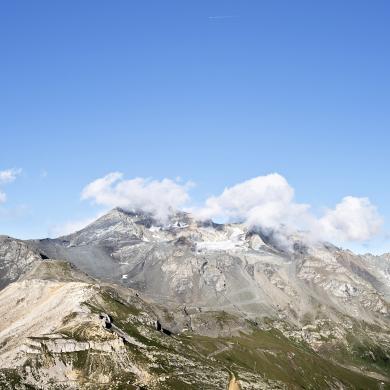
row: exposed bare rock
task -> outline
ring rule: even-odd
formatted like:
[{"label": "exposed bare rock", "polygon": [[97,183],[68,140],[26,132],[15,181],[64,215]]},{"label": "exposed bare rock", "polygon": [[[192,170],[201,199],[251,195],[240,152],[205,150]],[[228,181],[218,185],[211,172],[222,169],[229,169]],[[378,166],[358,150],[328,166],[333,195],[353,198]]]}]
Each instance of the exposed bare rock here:
[{"label": "exposed bare rock", "polygon": [[169,224],[161,225],[148,214],[127,212],[121,209],[115,209],[79,232],[54,240],[35,241],[34,245],[51,257],[65,259],[92,276],[138,290],[161,304],[174,307],[180,305],[208,310],[223,310],[257,320],[262,317],[283,318],[295,324],[301,324],[308,313],[315,314],[320,306],[324,315],[332,313],[333,319],[345,315],[389,327],[390,281],[390,261],[387,257],[359,256],[327,244],[304,244],[299,237],[291,237],[291,251],[287,252],[274,245],[272,236],[265,236],[240,224],[221,225],[196,221],[190,214],[180,213],[173,216]]},{"label": "exposed bare rock", "polygon": [[0,289],[1,289],[19,278],[23,274],[29,271],[34,264],[46,256],[41,254],[39,250],[33,247],[24,241],[15,239],[7,236],[0,236]]},{"label": "exposed bare rock", "polygon": [[357,255],[325,243],[305,243],[298,235],[289,238],[289,246],[281,246],[272,235],[248,229],[242,224],[219,224],[197,221],[187,213],[176,213],[165,226],[148,215],[116,209],[79,232],[56,239],[22,241],[4,237],[0,238],[0,288],[0,342],[0,385],[5,388],[84,389],[130,388],[167,389],[225,389],[234,375],[234,383],[244,389],[318,388],[341,389],[370,388],[390,389],[390,256]]}]

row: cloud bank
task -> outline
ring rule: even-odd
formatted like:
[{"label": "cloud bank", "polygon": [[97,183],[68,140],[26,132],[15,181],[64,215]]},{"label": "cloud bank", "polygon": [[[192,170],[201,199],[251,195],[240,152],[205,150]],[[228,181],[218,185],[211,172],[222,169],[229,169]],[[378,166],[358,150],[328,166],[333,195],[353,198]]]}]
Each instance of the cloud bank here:
[{"label": "cloud bank", "polygon": [[369,240],[380,232],[383,221],[376,208],[368,198],[361,198],[350,196],[344,197],[334,208],[326,209],[322,216],[318,216],[313,213],[310,205],[296,202],[294,194],[294,190],[284,177],[276,173],[263,176],[259,176],[227,188],[219,195],[208,198],[201,207],[191,207],[189,191],[191,183],[182,184],[177,181],[166,179],[160,181],[141,178],[126,180],[121,172],[113,172],[88,184],[82,191],[81,199],[88,199],[97,204],[109,207],[122,207],[134,210],[142,210],[152,213],[158,220],[165,221],[173,211],[183,209],[189,210],[198,218],[204,220],[208,219],[221,220],[228,222],[242,222],[250,228],[258,228],[268,231],[282,232],[286,235],[304,231],[308,239],[342,242],[363,242]]},{"label": "cloud bank", "polygon": [[221,195],[207,199],[204,207],[196,211],[197,215],[202,218],[221,218],[226,220],[241,221],[251,227],[258,227],[269,230],[282,230],[287,233],[293,233],[297,231],[306,231],[308,238],[341,242],[342,241],[356,241],[361,242],[366,241],[378,234],[381,228],[383,221],[376,208],[368,198],[359,198],[351,196],[344,197],[341,202],[336,205],[334,209],[327,209],[324,215],[320,217],[315,216],[310,209],[310,205],[298,203],[294,200],[294,190],[283,176],[275,173],[254,178],[225,189]]}]

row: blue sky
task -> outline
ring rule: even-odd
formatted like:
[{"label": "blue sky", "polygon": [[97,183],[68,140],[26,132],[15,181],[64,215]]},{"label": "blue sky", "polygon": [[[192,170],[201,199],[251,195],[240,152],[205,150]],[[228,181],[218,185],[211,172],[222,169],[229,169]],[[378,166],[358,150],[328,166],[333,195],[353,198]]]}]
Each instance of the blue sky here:
[{"label": "blue sky", "polygon": [[333,207],[345,196],[368,197],[385,220],[382,233],[369,243],[351,246],[359,250],[390,251],[390,242],[386,236],[390,228],[389,178],[390,156],[390,50],[390,4],[386,1],[177,1],[60,1],[6,1],[0,4],[0,170],[22,168],[16,180],[0,187],[7,195],[7,201],[0,205],[0,232],[18,237],[42,237],[52,233],[54,226],[92,217],[101,209],[80,198],[81,191],[88,183],[111,172],[120,171],[127,177],[176,178],[197,183],[190,191],[195,204],[222,192],[224,188],[254,177],[276,172],[282,175],[295,190],[295,200],[310,204],[315,211]]}]

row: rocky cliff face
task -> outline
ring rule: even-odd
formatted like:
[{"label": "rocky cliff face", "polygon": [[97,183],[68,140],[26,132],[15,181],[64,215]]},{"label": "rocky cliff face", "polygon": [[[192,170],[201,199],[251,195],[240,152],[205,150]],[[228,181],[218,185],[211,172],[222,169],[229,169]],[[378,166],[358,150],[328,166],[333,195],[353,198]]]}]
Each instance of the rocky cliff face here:
[{"label": "rocky cliff face", "polygon": [[7,236],[0,236],[0,289],[4,288],[7,285],[18,279],[21,275],[31,269],[33,265],[44,257],[38,250],[27,243]]},{"label": "rocky cliff face", "polygon": [[116,209],[80,231],[64,237],[26,242],[5,238],[0,241],[0,264],[3,289],[0,293],[0,315],[3,320],[0,326],[0,382],[9,388],[55,388],[60,382],[67,388],[124,388],[179,389],[189,388],[222,389],[231,381],[246,389],[319,388],[390,388],[390,256],[360,256],[325,243],[307,244],[298,237],[290,237],[288,245],[280,245],[275,236],[248,230],[241,224],[218,224],[201,222],[184,213],[175,214],[167,225],[161,225],[149,215]]}]

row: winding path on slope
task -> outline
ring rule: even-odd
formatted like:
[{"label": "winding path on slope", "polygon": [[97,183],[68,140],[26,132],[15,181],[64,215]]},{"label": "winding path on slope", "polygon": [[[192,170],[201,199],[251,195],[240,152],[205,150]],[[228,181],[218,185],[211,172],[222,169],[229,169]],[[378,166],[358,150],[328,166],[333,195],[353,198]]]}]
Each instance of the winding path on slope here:
[{"label": "winding path on slope", "polygon": [[236,378],[234,374],[234,373],[231,372],[231,378],[228,386],[228,390],[241,390],[241,387],[238,380]]}]

